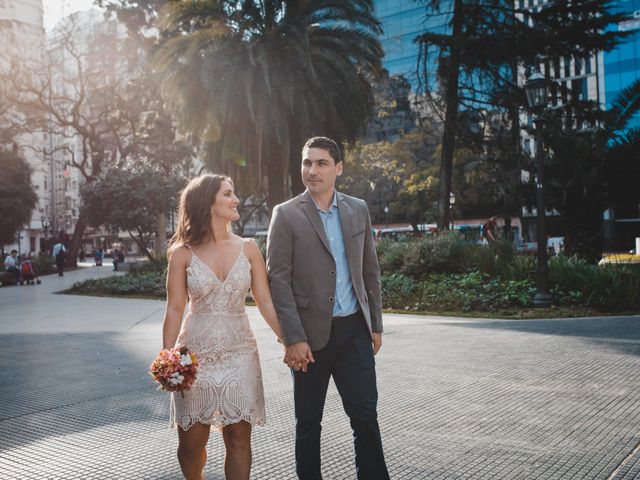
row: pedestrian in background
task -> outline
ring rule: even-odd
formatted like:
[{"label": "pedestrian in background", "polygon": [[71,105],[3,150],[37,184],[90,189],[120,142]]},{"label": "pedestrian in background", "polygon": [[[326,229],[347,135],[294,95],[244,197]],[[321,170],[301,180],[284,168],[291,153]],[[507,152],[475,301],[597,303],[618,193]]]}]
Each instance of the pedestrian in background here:
[{"label": "pedestrian in background", "polygon": [[112,261],[114,269],[112,270],[117,271],[118,267],[118,264],[120,260],[120,252],[118,248],[114,248],[112,254]]},{"label": "pedestrian in background", "polygon": [[488,243],[494,243],[497,239],[497,216],[493,216],[487,220],[481,227],[481,241],[484,239]]},{"label": "pedestrian in background", "polygon": [[61,238],[53,247],[52,251],[52,255],[54,258],[58,272],[58,276],[63,276],[64,272],[64,266],[66,254],[66,249]]}]

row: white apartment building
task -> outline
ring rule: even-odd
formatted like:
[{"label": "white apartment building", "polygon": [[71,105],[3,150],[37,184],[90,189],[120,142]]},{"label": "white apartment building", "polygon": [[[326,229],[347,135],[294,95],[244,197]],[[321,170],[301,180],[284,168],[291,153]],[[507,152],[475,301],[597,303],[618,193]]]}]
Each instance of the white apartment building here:
[{"label": "white apartment building", "polygon": [[[32,167],[32,183],[39,199],[30,221],[20,232],[14,245],[5,245],[6,250],[17,249],[21,254],[29,252],[36,253],[47,249],[51,240],[60,235],[71,236],[78,220],[80,208],[80,190],[83,180],[81,173],[70,165],[71,157],[82,158],[82,139],[70,129],[62,131],[49,121],[50,128],[41,134],[22,135],[15,139],[21,154]],[[114,21],[105,21],[103,13],[97,10],[78,12],[63,18],[51,33],[46,34],[43,25],[43,0],[0,0],[0,20],[8,27],[2,30],[3,46],[8,45],[7,54],[18,53],[18,57],[27,61],[34,60],[40,63],[51,61],[60,68],[51,88],[63,95],[65,89],[74,88],[64,79],[77,73],[77,68],[71,54],[62,44],[66,26],[72,25],[73,41],[81,50],[83,54],[88,54],[88,39],[93,35],[103,33],[116,33],[123,38],[126,34],[125,27]],[[107,244],[119,235],[110,236],[105,232],[86,227],[84,237],[89,239],[87,248],[100,243]],[[124,74],[116,65],[110,65],[113,75]]]},{"label": "white apartment building", "polygon": [[[101,61],[91,56],[91,39],[100,34],[116,34],[122,37],[126,35],[125,27],[114,20],[106,21],[102,12],[97,9],[74,13],[62,19],[47,37],[47,52],[53,64],[58,65],[58,75],[54,80],[54,87],[62,94],[68,88],[71,99],[78,95],[73,91],[77,85],[78,67],[72,54],[80,54],[83,58],[83,68],[88,69],[87,62],[90,57],[92,61]],[[52,231],[70,236],[73,232],[79,217],[80,207],[80,189],[84,180],[80,171],[71,165],[72,158],[81,161],[83,154],[83,145],[81,136],[69,128],[62,132],[52,124],[51,132],[47,135],[48,149],[53,152],[47,160],[54,188],[51,191],[49,221]],[[87,226],[83,236],[85,249],[91,249],[100,244],[109,244],[112,239],[107,233]],[[90,112],[93,104],[100,101],[95,92],[86,92],[91,95],[82,105]],[[110,75],[126,76],[126,72],[116,64],[109,64]],[[71,48],[64,46],[69,31],[71,31]]]},{"label": "white apartment building", "polygon": [[[49,216],[53,209],[51,202],[52,184],[52,175],[45,160],[30,147],[42,144],[45,140],[41,134],[22,135],[15,139],[19,146],[20,153],[28,162],[33,169],[32,182],[39,199],[30,221],[18,234],[15,244],[4,246],[8,250],[15,248],[21,253],[34,252],[39,252],[49,229]],[[17,52],[23,60],[38,59],[44,50],[45,42],[45,33],[43,23],[43,7],[42,0],[2,0],[0,4],[0,19],[3,23],[2,40],[4,53],[10,55]]]}]

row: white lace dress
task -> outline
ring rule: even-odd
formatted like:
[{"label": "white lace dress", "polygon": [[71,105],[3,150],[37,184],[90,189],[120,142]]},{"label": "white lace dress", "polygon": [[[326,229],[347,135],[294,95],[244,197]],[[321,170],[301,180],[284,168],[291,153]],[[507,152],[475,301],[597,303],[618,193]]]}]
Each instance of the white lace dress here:
[{"label": "white lace dress", "polygon": [[195,383],[189,391],[184,392],[184,397],[179,393],[171,393],[171,428],[178,426],[186,430],[197,422],[211,425],[218,428],[244,420],[254,425],[265,425],[265,408],[262,378],[257,346],[245,309],[244,303],[251,284],[251,266],[243,251],[244,246],[226,278],[222,283],[207,265],[194,254],[187,270],[187,284],[190,301],[177,342],[181,346],[186,346],[198,355],[200,364]]}]

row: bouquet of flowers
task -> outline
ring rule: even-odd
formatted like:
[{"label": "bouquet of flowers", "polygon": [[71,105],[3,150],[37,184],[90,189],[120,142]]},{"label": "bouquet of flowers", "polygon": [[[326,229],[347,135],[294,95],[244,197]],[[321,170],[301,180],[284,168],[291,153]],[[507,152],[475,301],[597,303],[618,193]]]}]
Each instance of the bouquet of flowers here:
[{"label": "bouquet of flowers", "polygon": [[151,363],[149,373],[159,384],[159,389],[167,391],[178,392],[183,392],[190,389],[195,380],[198,366],[198,360],[196,355],[185,346],[169,349],[165,349],[160,352],[155,360]]}]

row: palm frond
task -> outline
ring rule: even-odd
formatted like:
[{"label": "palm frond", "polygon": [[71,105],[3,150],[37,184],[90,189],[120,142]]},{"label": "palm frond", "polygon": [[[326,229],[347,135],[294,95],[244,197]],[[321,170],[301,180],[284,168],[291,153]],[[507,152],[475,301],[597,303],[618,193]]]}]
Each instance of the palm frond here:
[{"label": "palm frond", "polygon": [[624,130],[633,117],[640,112],[640,79],[636,79],[632,84],[625,88],[615,97],[609,110],[610,120],[607,128],[613,131]]}]

